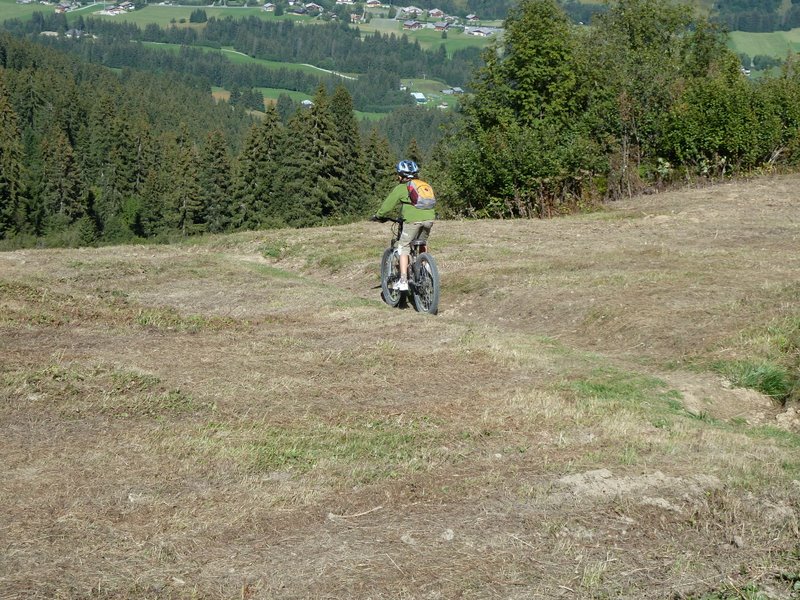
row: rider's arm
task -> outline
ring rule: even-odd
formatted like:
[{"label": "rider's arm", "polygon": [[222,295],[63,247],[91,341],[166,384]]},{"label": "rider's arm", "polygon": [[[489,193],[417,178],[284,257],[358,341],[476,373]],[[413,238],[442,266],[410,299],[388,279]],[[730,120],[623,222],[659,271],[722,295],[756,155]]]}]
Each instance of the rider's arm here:
[{"label": "rider's arm", "polygon": [[381,217],[386,217],[391,215],[400,205],[402,201],[408,197],[408,192],[405,184],[401,183],[396,186],[389,194],[384,201],[379,209],[376,213],[376,216]]}]

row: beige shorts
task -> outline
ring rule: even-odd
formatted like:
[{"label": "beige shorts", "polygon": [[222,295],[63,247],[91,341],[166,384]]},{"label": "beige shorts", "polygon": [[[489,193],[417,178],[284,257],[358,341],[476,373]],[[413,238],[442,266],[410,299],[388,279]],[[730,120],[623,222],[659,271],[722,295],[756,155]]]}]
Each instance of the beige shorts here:
[{"label": "beige shorts", "polygon": [[410,244],[413,239],[427,240],[429,235],[434,221],[426,221],[424,222],[407,222],[403,224],[403,231],[397,245],[399,255],[410,255]]}]

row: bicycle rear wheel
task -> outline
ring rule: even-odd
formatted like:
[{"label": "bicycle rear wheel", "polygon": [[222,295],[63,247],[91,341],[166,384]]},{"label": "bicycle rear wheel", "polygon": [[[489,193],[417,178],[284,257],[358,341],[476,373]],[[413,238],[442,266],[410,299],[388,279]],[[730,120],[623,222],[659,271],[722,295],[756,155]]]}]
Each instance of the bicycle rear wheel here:
[{"label": "bicycle rear wheel", "polygon": [[394,284],[400,277],[400,271],[399,258],[396,252],[392,248],[388,248],[384,251],[381,263],[381,283],[383,300],[390,306],[395,307],[400,303],[402,296],[402,292],[394,289]]},{"label": "bicycle rear wheel", "polygon": [[426,252],[418,256],[414,266],[414,280],[412,290],[414,305],[418,311],[434,315],[438,313],[439,293],[439,274],[438,269],[432,255]]}]

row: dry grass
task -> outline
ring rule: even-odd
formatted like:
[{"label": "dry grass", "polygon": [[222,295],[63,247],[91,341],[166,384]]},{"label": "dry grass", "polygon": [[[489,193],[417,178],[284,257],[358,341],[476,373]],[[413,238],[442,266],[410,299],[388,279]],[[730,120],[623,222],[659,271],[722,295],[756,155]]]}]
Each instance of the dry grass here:
[{"label": "dry grass", "polygon": [[730,598],[750,584],[771,597],[787,597],[800,575],[798,564],[800,445],[793,405],[784,407],[753,391],[733,388],[709,367],[715,361],[765,357],[789,344],[798,313],[798,177],[777,177],[633,199],[593,214],[548,221],[439,222],[432,240],[444,282],[441,313],[436,319],[382,305],[376,265],[388,232],[369,223],[318,230],[285,230],[206,238],[178,246],[19,251],[0,255],[0,478],[0,598],[635,598],[698,597],[711,590]]}]

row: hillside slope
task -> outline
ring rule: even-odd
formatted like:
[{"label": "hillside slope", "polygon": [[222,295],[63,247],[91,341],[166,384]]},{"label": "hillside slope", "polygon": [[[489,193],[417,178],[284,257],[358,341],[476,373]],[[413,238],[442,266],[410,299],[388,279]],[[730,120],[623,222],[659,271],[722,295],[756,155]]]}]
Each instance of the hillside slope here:
[{"label": "hillside slope", "polygon": [[380,301],[377,268],[388,227],[369,223],[322,229],[272,231],[203,238],[178,245],[0,253],[0,508],[2,598],[606,598],[732,598],[756,589],[773,598],[790,598],[800,579],[800,431],[795,403],[782,405],[753,390],[731,386],[716,367],[763,356],[776,344],[790,361],[800,344],[800,205],[798,176],[784,176],[635,198],[598,213],[544,221],[438,222],[431,242],[444,281],[440,316],[389,309]]}]

